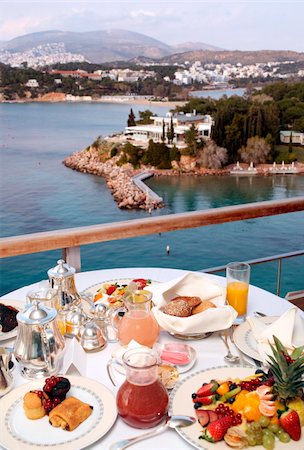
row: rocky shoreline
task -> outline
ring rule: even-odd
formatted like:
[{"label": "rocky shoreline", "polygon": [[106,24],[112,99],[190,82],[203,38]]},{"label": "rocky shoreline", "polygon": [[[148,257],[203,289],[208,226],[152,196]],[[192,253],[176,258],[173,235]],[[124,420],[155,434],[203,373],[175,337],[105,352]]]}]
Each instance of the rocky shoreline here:
[{"label": "rocky shoreline", "polygon": [[104,177],[106,180],[108,188],[110,189],[114,198],[117,203],[119,208],[132,209],[143,209],[147,210],[159,208],[164,206],[163,201],[158,201],[151,197],[146,193],[139,189],[132,180],[132,177],[143,171],[141,170],[134,170],[130,163],[120,167],[116,164],[119,157],[114,157],[102,163],[100,157],[96,149],[90,147],[83,151],[73,153],[63,161],[65,166],[84,173],[88,173]]},{"label": "rocky shoreline", "polygon": [[[182,156],[180,162],[173,161],[173,169],[165,170],[159,170],[152,167],[143,167],[135,170],[131,164],[117,165],[118,156],[102,161],[97,149],[92,146],[84,150],[74,153],[66,158],[63,162],[65,166],[78,171],[104,177],[108,187],[112,193],[114,199],[117,203],[119,208],[126,209],[143,209],[148,211],[165,206],[161,198],[149,194],[149,189],[140,189],[133,181],[133,177],[144,172],[148,172],[156,176],[194,176],[227,175],[235,165],[228,166],[224,169],[217,169],[195,168],[195,160],[187,156]],[[269,168],[273,165],[267,164],[261,164],[256,167],[256,174],[267,176],[270,175]],[[304,164],[297,163],[299,174],[304,174]],[[240,167],[246,169],[248,165],[240,163]]]}]

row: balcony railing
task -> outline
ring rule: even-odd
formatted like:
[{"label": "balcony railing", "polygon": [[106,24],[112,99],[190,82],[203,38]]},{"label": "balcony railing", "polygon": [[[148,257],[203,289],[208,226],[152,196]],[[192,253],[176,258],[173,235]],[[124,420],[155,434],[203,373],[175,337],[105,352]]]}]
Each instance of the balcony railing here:
[{"label": "balcony railing", "polygon": [[[75,228],[36,233],[10,237],[0,238],[0,258],[3,258],[58,249],[62,249],[64,259],[79,271],[81,270],[81,263],[80,246],[96,243],[129,238],[158,233],[225,223],[294,212],[304,211],[304,197],[262,202],[217,208],[209,210],[177,214],[104,224]],[[297,252],[249,261],[254,264],[277,259],[279,262],[278,293],[280,289],[281,269],[281,259],[304,254],[304,249]],[[223,270],[224,266],[216,268],[208,269],[203,271],[213,272]]]}]

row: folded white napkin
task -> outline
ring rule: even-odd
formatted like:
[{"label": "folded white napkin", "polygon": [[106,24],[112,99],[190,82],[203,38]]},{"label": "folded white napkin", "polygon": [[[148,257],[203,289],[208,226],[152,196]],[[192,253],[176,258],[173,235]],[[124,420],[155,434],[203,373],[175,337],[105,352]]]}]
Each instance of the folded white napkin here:
[{"label": "folded white napkin", "polygon": [[[171,281],[150,286],[149,289],[153,294],[153,299],[154,306],[152,310],[160,326],[164,329],[169,332],[188,335],[210,332],[228,328],[231,326],[237,315],[236,311],[230,306],[225,304],[226,294],[226,290],[213,282],[204,275],[189,273]],[[197,314],[187,317],[176,317],[163,313],[160,309],[176,296],[197,296],[204,300],[212,301],[216,306],[216,308],[211,308]]]},{"label": "folded white napkin", "polygon": [[273,336],[276,336],[288,350],[292,351],[292,348],[304,345],[304,320],[300,313],[296,307],[292,307],[271,324],[267,326],[261,319],[254,317],[247,317],[247,321],[251,327],[253,335],[257,342],[258,352],[265,363],[268,359],[268,355],[273,355],[271,347],[274,343]]}]

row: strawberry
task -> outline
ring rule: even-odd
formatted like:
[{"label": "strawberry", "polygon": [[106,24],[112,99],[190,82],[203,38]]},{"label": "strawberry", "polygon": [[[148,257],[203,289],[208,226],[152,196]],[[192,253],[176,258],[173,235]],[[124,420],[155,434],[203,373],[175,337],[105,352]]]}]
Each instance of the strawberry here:
[{"label": "strawberry", "polygon": [[210,396],[198,397],[193,397],[193,401],[195,404],[199,404],[199,406],[205,405],[209,405],[216,402],[216,395],[208,395]]},{"label": "strawberry", "polygon": [[209,421],[209,415],[207,410],[196,410],[196,415],[198,419],[198,421],[202,427],[204,427],[208,425]]},{"label": "strawberry", "polygon": [[139,278],[140,279],[137,279],[131,280],[137,284],[139,290],[145,289],[143,288],[146,287],[148,283],[148,280]]},{"label": "strawberry", "polygon": [[230,416],[225,416],[221,418],[209,423],[206,429],[202,435],[201,434],[200,438],[205,439],[210,442],[213,443],[217,442],[223,439],[228,429],[232,426],[233,422],[233,418]]},{"label": "strawberry", "polygon": [[216,412],[212,410],[208,410],[209,420],[210,423],[215,422],[213,421],[218,420],[218,416]]},{"label": "strawberry", "polygon": [[301,428],[300,423],[299,416],[297,412],[291,409],[288,409],[288,410],[282,413],[279,420],[281,425],[285,432],[287,432],[292,439],[296,441],[300,440],[301,434]]},{"label": "strawberry", "polygon": [[211,381],[211,382],[202,386],[196,393],[197,397],[203,397],[211,395],[216,392],[217,388],[218,390],[219,384],[215,381]]},{"label": "strawberry", "polygon": [[106,294],[109,295],[110,295],[116,290],[117,286],[115,285],[110,285],[106,290]]}]

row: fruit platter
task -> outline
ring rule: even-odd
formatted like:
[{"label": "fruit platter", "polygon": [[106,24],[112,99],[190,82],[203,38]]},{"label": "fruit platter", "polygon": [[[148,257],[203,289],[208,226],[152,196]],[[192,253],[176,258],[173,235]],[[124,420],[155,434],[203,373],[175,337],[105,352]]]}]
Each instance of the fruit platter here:
[{"label": "fruit platter", "polygon": [[269,356],[269,366],[265,371],[261,369],[253,370],[247,367],[222,367],[209,369],[191,375],[176,386],[172,393],[169,413],[195,415],[197,419],[197,423],[190,427],[178,430],[179,434],[196,448],[201,449],[227,450],[233,448],[251,448],[273,450],[299,450],[304,449],[304,397],[303,393],[304,383],[304,361],[303,348],[297,348],[290,354],[278,339],[274,337],[273,355]]},{"label": "fruit platter", "polygon": [[91,296],[95,304],[99,303],[103,303],[109,306],[114,307],[118,307],[123,306],[124,297],[131,284],[131,288],[140,290],[144,290],[148,286],[151,284],[151,280],[142,278],[133,279],[115,279],[111,280],[91,286],[84,291],[83,293]]}]

